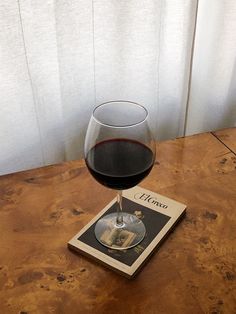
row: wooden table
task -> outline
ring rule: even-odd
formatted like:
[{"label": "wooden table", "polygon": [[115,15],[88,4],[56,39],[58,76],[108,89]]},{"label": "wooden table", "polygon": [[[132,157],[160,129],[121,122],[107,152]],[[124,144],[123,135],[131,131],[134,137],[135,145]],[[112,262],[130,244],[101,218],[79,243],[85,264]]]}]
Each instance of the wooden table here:
[{"label": "wooden table", "polygon": [[187,215],[145,266],[135,279],[128,280],[86,258],[67,250],[67,241],[78,231],[115,196],[114,192],[99,185],[89,174],[83,161],[73,161],[62,164],[0,177],[0,313],[172,313],[212,313],[236,313],[236,129],[226,129],[218,132],[202,134],[158,143],[156,164],[149,177],[142,182],[141,186],[179,201],[188,205]]}]

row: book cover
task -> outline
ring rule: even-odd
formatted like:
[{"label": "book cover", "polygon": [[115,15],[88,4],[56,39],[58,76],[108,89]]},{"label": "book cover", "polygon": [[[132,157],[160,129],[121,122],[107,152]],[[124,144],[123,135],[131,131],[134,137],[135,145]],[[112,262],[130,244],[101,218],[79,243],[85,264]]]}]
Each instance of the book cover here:
[{"label": "book cover", "polygon": [[[142,220],[146,228],[146,234],[143,240],[135,247],[125,250],[117,250],[108,248],[102,245],[95,237],[94,230],[97,220],[106,215],[115,212],[118,205],[115,198],[103,209],[80,231],[68,242],[68,247],[71,249],[96,260],[106,266],[131,279],[137,273],[147,260],[184,214],[187,206],[176,201],[138,186],[123,192],[123,205],[124,211],[135,215]],[[120,246],[132,243],[134,235],[127,231],[122,231],[122,241],[119,243]],[[103,235],[103,241],[112,244],[112,232]],[[115,246],[119,245],[114,243]]]}]

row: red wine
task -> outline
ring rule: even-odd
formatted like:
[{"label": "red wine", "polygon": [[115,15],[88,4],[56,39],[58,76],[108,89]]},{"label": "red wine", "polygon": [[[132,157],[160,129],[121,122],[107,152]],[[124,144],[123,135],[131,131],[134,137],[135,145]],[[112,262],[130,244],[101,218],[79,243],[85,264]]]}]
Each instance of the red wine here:
[{"label": "red wine", "polygon": [[88,169],[95,179],[102,184],[113,189],[127,189],[136,185],[147,176],[153,166],[154,158],[153,152],[145,145],[139,142],[126,139],[111,139],[99,143],[89,150],[85,159]]}]

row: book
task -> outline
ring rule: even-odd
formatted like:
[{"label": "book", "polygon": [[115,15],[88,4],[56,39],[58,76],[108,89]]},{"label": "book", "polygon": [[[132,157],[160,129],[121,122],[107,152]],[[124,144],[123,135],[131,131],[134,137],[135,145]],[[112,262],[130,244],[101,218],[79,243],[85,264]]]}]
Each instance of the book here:
[{"label": "book", "polygon": [[[101,217],[116,211],[118,205],[115,198],[104,208],[68,242],[68,248],[74,250],[103,264],[128,278],[134,277],[151,255],[163,241],[176,224],[183,216],[186,210],[186,205],[161,195],[137,186],[131,189],[123,191],[123,207],[125,212],[134,214],[143,221],[146,228],[146,234],[143,240],[135,247],[125,250],[118,250],[109,248],[103,245],[96,239],[94,231],[96,223]],[[124,231],[124,245],[132,243],[135,235],[127,231]],[[112,243],[112,233],[102,234],[104,243]]]}]

